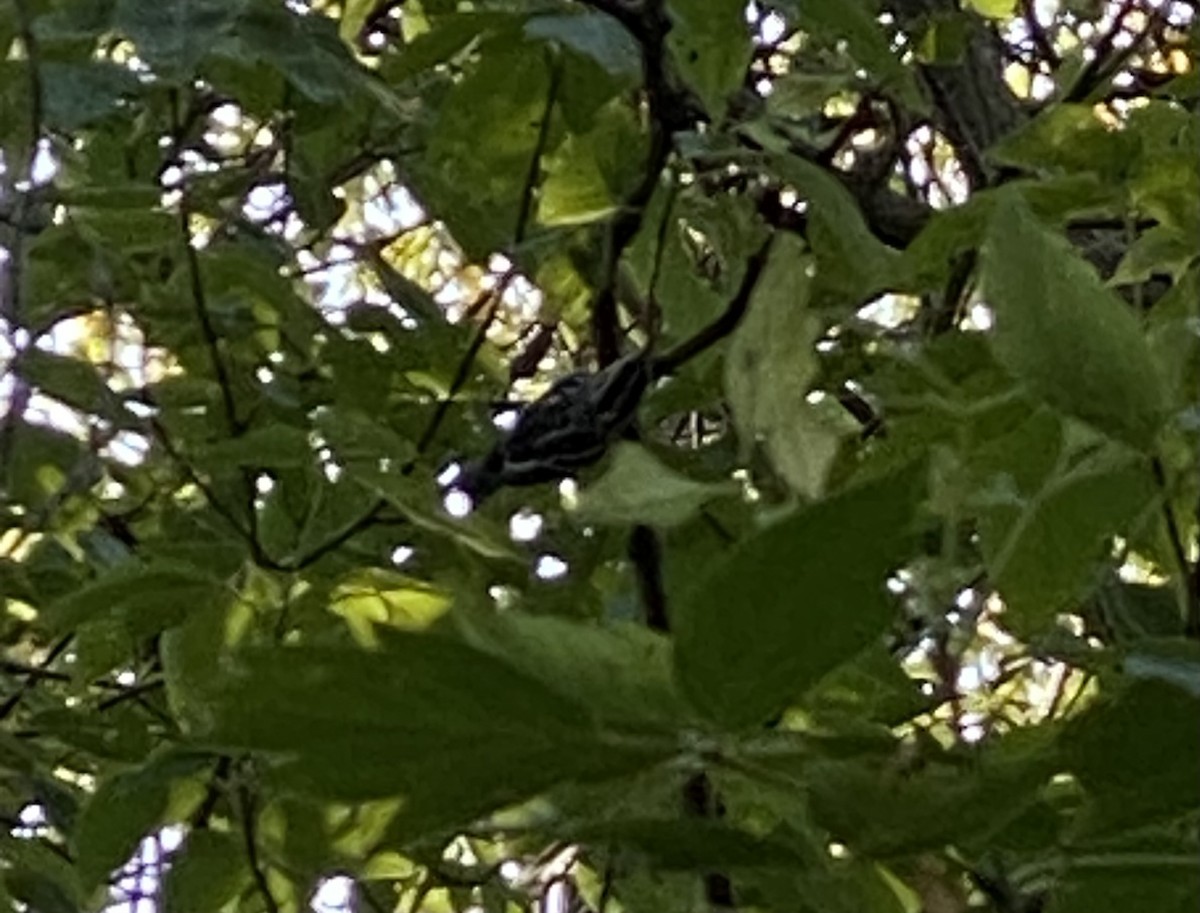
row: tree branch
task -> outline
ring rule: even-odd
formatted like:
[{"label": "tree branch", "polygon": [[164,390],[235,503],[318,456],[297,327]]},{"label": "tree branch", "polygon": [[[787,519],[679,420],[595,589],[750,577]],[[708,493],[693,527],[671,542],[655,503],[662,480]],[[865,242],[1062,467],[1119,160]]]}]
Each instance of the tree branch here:
[{"label": "tree branch", "polygon": [[747,310],[754,291],[767,263],[773,239],[772,235],[748,260],[739,288],[723,313],[712,322],[662,355],[653,359],[651,369],[653,377],[658,378],[674,373],[687,362],[699,355],[734,331]]}]

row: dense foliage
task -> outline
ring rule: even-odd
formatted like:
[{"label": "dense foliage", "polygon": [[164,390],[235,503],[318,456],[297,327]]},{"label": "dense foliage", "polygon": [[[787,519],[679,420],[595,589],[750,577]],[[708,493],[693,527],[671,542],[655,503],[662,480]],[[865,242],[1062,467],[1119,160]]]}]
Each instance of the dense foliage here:
[{"label": "dense foliage", "polygon": [[[821,913],[1184,913],[1200,905],[1200,172],[1194,2],[875,0],[0,0],[0,394],[0,719],[0,909],[68,913],[150,893],[163,911],[299,911],[338,884],[353,910],[603,910],[654,913],[722,908]],[[641,351],[637,388],[570,380],[519,445],[493,451],[523,407],[573,370],[594,372]],[[454,487],[455,473],[491,451],[509,462],[478,505]]]}]

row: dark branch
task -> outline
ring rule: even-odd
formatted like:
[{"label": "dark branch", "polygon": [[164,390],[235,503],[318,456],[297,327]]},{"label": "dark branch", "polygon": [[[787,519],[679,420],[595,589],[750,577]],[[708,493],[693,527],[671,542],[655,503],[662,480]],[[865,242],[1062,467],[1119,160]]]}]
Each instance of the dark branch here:
[{"label": "dark branch", "polygon": [[692,336],[653,360],[651,370],[654,377],[663,377],[675,372],[687,362],[699,355],[733,332],[745,314],[754,291],[767,263],[773,235],[749,258],[739,288],[726,309],[719,317]]}]

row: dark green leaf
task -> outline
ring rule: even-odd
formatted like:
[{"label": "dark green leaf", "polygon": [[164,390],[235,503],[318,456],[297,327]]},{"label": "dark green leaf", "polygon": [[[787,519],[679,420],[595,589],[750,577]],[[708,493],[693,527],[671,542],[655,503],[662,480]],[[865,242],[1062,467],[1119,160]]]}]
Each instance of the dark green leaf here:
[{"label": "dark green leaf", "polygon": [[245,0],[180,0],[164,3],[157,0],[118,0],[115,17],[116,27],[134,42],[138,56],[152,68],[158,77],[174,84],[183,84],[194,74],[200,63],[219,39],[229,33],[245,5]]},{"label": "dark green leaf", "polygon": [[1195,722],[1200,716],[1200,697],[1158,676],[1130,683],[1110,682],[1110,691],[1071,724],[1064,736],[1070,764],[1092,799],[1077,827],[1084,833],[1111,832],[1117,829],[1193,813],[1200,802],[1200,780],[1194,774],[1200,767],[1200,742],[1195,735]]},{"label": "dark green leaf", "polygon": [[892,761],[819,761],[808,765],[802,773],[809,787],[817,822],[858,853],[875,858],[909,854],[953,844],[964,847],[987,846],[992,835],[1037,800],[1040,788],[1056,770],[1054,747],[1048,733],[1040,731],[1010,736],[987,747],[970,759],[930,759],[911,769],[901,769]]},{"label": "dark green leaf", "polygon": [[536,793],[564,780],[613,776],[647,766],[671,754],[672,738],[627,738],[601,729],[585,709],[485,653],[437,636],[394,633],[384,638],[384,648],[376,652],[334,648],[254,650],[240,657],[239,672],[218,698],[216,739],[223,744],[269,751],[285,758],[280,774],[296,787],[342,798],[401,796],[406,800],[400,813],[412,836],[464,821]]},{"label": "dark green leaf", "polygon": [[922,694],[917,683],[905,672],[897,658],[881,644],[874,644],[833,670],[816,684],[805,697],[805,706],[822,715],[849,715],[875,721],[890,727],[897,726],[930,709],[931,699]]},{"label": "dark green leaf", "polygon": [[713,821],[640,818],[605,824],[582,827],[570,833],[570,839],[583,844],[613,845],[633,849],[647,856],[665,869],[702,871],[709,868],[742,869],[798,866],[806,860],[784,841],[758,838],[728,825]]},{"label": "dark green leaf", "polygon": [[299,428],[280,424],[251,429],[241,435],[204,448],[200,458],[204,465],[213,469],[223,469],[240,466],[263,468],[292,468],[310,466],[314,460],[314,452],[307,432]]},{"label": "dark green leaf", "polygon": [[93,582],[76,590],[47,609],[40,623],[52,633],[66,632],[83,623],[104,618],[119,618],[130,633],[143,636],[162,630],[185,616],[190,608],[218,597],[222,591],[220,583],[186,565],[170,562],[144,564],[129,563],[119,566]]},{"label": "dark green leaf", "polygon": [[46,62],[40,67],[45,93],[46,119],[59,129],[69,131],[89,124],[113,112],[120,100],[133,94],[139,87],[138,79],[128,68],[106,61],[90,61],[85,64]]},{"label": "dark green leaf", "polygon": [[30,349],[23,353],[17,364],[22,374],[45,393],[75,408],[107,417],[121,417],[123,411],[119,400],[93,365],[79,359],[34,349]]},{"label": "dark green leaf", "polygon": [[550,89],[549,70],[544,55],[529,45],[514,42],[492,48],[473,71],[456,85],[439,107],[437,124],[419,171],[414,178],[424,197],[440,210],[456,237],[471,256],[482,256],[512,243]]},{"label": "dark green leaf", "polygon": [[922,465],[835,496],[752,536],[715,567],[700,576],[695,585],[676,602],[675,629],[677,670],[685,692],[702,711],[729,726],[741,726],[763,721],[825,674],[879,637],[892,614],[884,586],[887,574],[908,554],[915,511],[923,492],[925,471]]},{"label": "dark green leaf", "polygon": [[163,907],[166,913],[195,913],[220,910],[228,901],[234,898],[249,881],[251,876],[246,861],[245,850],[240,840],[232,834],[206,829],[190,833],[182,849],[173,858],[163,884]]}]

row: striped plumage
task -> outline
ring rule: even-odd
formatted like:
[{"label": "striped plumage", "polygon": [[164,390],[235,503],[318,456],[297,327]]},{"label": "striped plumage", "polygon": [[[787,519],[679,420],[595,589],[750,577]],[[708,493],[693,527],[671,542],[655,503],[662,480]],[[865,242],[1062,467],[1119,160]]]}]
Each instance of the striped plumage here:
[{"label": "striped plumage", "polygon": [[629,426],[651,378],[649,358],[640,352],[623,357],[599,372],[578,372],[558,380],[543,396],[523,408],[513,429],[481,460],[468,464],[453,485],[470,496],[475,505],[501,487],[534,485],[562,479],[598,462],[614,439]]}]

